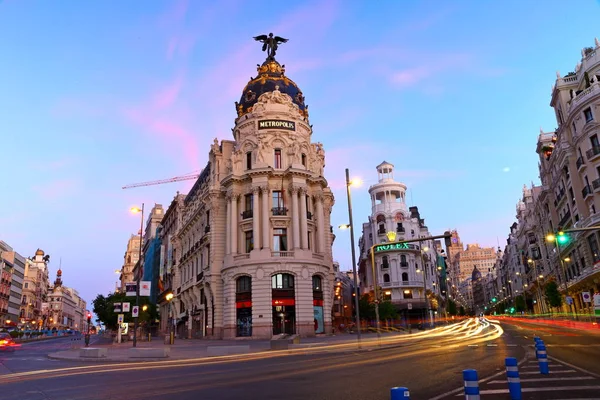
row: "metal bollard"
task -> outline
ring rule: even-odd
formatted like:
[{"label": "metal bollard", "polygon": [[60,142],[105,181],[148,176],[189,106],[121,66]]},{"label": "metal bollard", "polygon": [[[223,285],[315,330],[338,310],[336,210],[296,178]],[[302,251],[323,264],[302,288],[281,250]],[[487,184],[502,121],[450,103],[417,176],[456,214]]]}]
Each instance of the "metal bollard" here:
[{"label": "metal bollard", "polygon": [[464,370],[463,369],[464,388],[465,396],[465,400],[480,400],[479,389],[479,385],[478,380],[477,371],[472,369]]},{"label": "metal bollard", "polygon": [[520,379],[519,375],[517,362],[516,358],[510,357],[505,359],[505,362],[507,378],[511,400],[522,400],[522,395]]},{"label": "metal bollard", "polygon": [[546,348],[544,344],[538,344],[537,348],[538,360],[540,372],[542,374],[549,374],[549,369],[547,355]]},{"label": "metal bollard", "polygon": [[404,387],[393,387],[395,388],[391,388],[391,400],[410,400],[410,394],[408,388]]}]

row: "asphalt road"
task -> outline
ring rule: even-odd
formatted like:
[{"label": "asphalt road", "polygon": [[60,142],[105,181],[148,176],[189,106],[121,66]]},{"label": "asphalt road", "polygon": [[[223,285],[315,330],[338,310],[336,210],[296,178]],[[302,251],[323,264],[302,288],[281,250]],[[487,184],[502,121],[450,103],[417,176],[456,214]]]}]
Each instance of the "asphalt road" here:
[{"label": "asphalt road", "polygon": [[[481,336],[493,333],[494,325],[480,328],[480,332],[462,330],[440,336],[405,341],[388,348],[358,351],[345,349],[299,355],[256,357],[247,360],[219,361],[191,361],[87,366],[59,361],[25,360],[53,350],[25,346],[10,356],[0,355],[2,362],[11,372],[0,371],[1,400],[82,399],[179,399],[237,399],[340,399],[349,400],[390,399],[389,389],[394,386],[405,386],[410,388],[412,400],[430,399],[445,393],[441,398],[459,398],[463,386],[462,369],[474,368],[478,371],[482,384],[482,390],[499,391],[505,390],[504,357],[514,357],[523,361],[532,341],[532,330],[525,326],[503,325],[505,329],[503,335]],[[583,357],[572,344],[599,343],[598,336],[571,333],[563,328],[552,328],[550,332],[542,333],[551,356],[560,351],[564,361],[582,364],[579,359],[598,356],[595,352]],[[579,393],[577,397],[549,397],[531,392],[527,398],[543,399],[558,398],[588,398]],[[506,393],[493,393],[483,398],[508,398]],[[70,343],[55,342],[53,346],[70,346]],[[500,376],[482,381],[496,374]],[[527,371],[536,373],[533,367]],[[590,380],[580,381],[588,385]]]}]

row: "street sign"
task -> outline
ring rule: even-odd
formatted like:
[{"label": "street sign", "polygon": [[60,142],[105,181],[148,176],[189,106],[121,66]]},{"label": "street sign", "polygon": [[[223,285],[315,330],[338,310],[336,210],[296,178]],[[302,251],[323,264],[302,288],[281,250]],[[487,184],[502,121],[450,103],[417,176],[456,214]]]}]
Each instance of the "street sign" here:
[{"label": "street sign", "polygon": [[123,303],[122,304],[122,311],[125,312],[130,312],[130,304],[129,302],[125,302]]},{"label": "street sign", "polygon": [[408,307],[408,310],[412,310],[413,306],[412,308],[412,303],[407,303]]},{"label": "street sign", "polygon": [[582,292],[583,302],[587,303],[591,303],[591,301],[592,301],[590,292]]},{"label": "street sign", "polygon": [[132,309],[132,317],[138,317],[139,315],[139,306],[134,306],[130,309]]},{"label": "street sign", "polygon": [[136,282],[131,283],[131,282],[125,284],[126,292],[126,296],[135,296],[136,294],[136,286],[137,286]]},{"label": "street sign", "polygon": [[566,296],[566,302],[568,305],[572,305],[573,303],[573,298],[570,296]]},{"label": "street sign", "polygon": [[118,324],[122,324],[124,321],[124,314],[118,314]]},{"label": "street sign", "polygon": [[596,316],[600,316],[600,293],[596,294],[595,293],[593,297],[594,303],[594,315]]},{"label": "street sign", "polygon": [[139,295],[142,296],[150,296],[151,286],[151,281],[142,281],[140,282]]},{"label": "street sign", "polygon": [[114,312],[116,313],[120,313],[122,311],[121,307],[121,303],[116,303],[112,304],[114,305]]}]

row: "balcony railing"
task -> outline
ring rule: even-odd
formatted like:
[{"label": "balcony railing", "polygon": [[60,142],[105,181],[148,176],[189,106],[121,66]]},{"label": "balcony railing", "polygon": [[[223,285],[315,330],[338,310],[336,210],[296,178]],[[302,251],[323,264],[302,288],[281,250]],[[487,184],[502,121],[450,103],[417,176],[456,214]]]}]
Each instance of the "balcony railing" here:
[{"label": "balcony railing", "polygon": [[588,160],[592,159],[594,157],[599,154],[600,154],[600,146],[593,146],[592,149],[586,151],[586,155]]},{"label": "balcony railing", "polygon": [[382,269],[389,269],[389,263],[382,263],[381,266]]},{"label": "balcony railing", "polygon": [[584,165],[584,161],[582,156],[580,156],[577,158],[576,165],[578,169],[583,165]]},{"label": "balcony railing", "polygon": [[210,225],[207,225],[205,228],[204,232],[207,233],[211,232],[210,231]]},{"label": "balcony railing", "polygon": [[386,233],[385,229],[378,229],[377,233],[381,235],[382,234],[386,234]]},{"label": "balcony railing", "polygon": [[564,226],[568,223],[566,222],[570,222],[571,216],[571,214],[569,210],[561,219],[559,223],[560,226]]},{"label": "balcony railing", "polygon": [[294,252],[292,251],[272,251],[271,254],[272,257],[278,257],[293,258],[294,256]]},{"label": "balcony railing", "polygon": [[422,287],[424,282],[420,281],[393,281],[391,282],[384,282],[380,283],[381,287],[384,288],[405,287]]},{"label": "balcony railing", "polygon": [[396,231],[398,233],[405,233],[405,228],[401,227],[399,228],[397,228]]},{"label": "balcony railing", "polygon": [[403,268],[408,268],[409,265],[408,262],[400,262],[400,266]]},{"label": "balcony railing", "polygon": [[313,216],[311,212],[307,211],[306,216],[306,217],[308,220],[312,220]]},{"label": "balcony railing", "polygon": [[598,179],[597,179],[593,181],[592,182],[593,189],[596,190],[600,188],[600,178]]},{"label": "balcony railing", "polygon": [[273,207],[272,210],[272,215],[275,216],[286,216],[288,211],[287,208],[281,207]]},{"label": "balcony railing", "polygon": [[584,199],[590,194],[593,192],[592,187],[590,185],[586,185],[583,189],[582,191],[582,195]]},{"label": "balcony railing", "polygon": [[248,219],[253,218],[253,210],[246,210],[242,212],[241,215],[243,219]]}]

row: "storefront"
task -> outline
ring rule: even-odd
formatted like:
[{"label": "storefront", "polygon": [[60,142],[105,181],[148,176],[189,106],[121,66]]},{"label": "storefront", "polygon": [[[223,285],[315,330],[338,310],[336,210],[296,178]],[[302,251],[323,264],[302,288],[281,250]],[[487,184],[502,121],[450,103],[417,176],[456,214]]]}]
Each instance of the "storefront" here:
[{"label": "storefront", "polygon": [[236,336],[241,337],[252,337],[252,312],[251,283],[251,277],[247,276],[241,276],[236,281]]},{"label": "storefront", "polygon": [[296,334],[296,316],[295,299],[294,276],[290,274],[277,274],[272,277],[272,313],[273,335],[284,334]]}]

